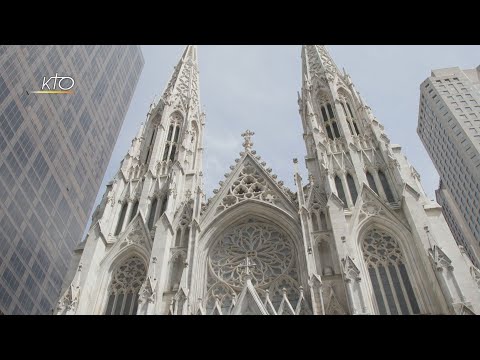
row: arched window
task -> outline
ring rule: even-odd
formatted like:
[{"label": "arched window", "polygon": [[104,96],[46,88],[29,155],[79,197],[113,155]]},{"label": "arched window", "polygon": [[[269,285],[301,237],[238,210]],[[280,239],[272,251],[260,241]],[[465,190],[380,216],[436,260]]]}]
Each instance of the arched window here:
[{"label": "arched window", "polygon": [[168,160],[173,161],[175,160],[176,152],[178,145],[181,124],[183,119],[181,115],[177,112],[172,115],[171,122],[164,151],[163,158],[163,162]]},{"label": "arched window", "polygon": [[299,280],[297,262],[297,250],[296,245],[289,236],[275,224],[265,222],[253,217],[234,225],[219,234],[209,251],[206,264],[207,271],[206,292],[206,302],[205,307],[208,314],[212,313],[214,304],[218,300],[223,313],[227,313],[232,303],[232,294],[239,295],[245,285],[246,257],[256,265],[250,269],[251,281],[264,303],[267,289],[273,305],[277,310],[283,295],[283,289],[287,290],[286,295],[291,304],[297,304],[299,297]]},{"label": "arched window", "polygon": [[139,201],[137,200],[136,199],[133,205],[132,211],[130,215],[130,218],[128,222],[129,223],[131,222],[137,213],[138,211]]},{"label": "arched window", "polygon": [[332,132],[331,129],[330,125],[326,125],[326,128],[327,134],[329,138],[329,139],[334,140],[334,137]]},{"label": "arched window", "polygon": [[122,205],[122,206],[120,214],[116,228],[114,235],[117,236],[121,232],[123,224],[125,220],[126,213],[128,204],[129,203],[125,202]]},{"label": "arched window", "polygon": [[174,139],[175,144],[176,143],[178,143],[179,135],[180,127],[178,126],[177,125]]},{"label": "arched window", "polygon": [[405,266],[404,256],[397,242],[391,235],[384,231],[376,229],[371,229],[365,236],[362,243],[364,258],[367,265],[370,278],[379,312],[381,315],[414,314],[419,314],[420,312],[418,304]]},{"label": "arched window", "polygon": [[343,201],[344,205],[345,208],[349,207],[348,206],[342,182],[339,176],[336,176],[335,179],[335,183],[338,197]]},{"label": "arched window", "polygon": [[378,195],[378,190],[376,186],[376,184],[374,178],[368,170],[366,173],[367,180],[370,188]]},{"label": "arched window", "polygon": [[152,154],[155,141],[155,139],[157,131],[157,127],[156,126],[153,130],[149,143],[148,150],[147,148],[147,153],[145,163],[148,167],[151,158],[151,154]]},{"label": "arched window", "polygon": [[329,117],[330,119],[334,118],[334,115],[333,110],[330,104],[327,104],[328,114],[329,112]]},{"label": "arched window", "polygon": [[322,212],[320,212],[320,221],[322,229],[322,231],[327,231],[328,229],[327,221],[326,219],[326,215]]},{"label": "arched window", "polygon": [[347,181],[351,197],[354,204],[355,204],[357,199],[358,195],[354,179],[353,178],[350,174],[347,174]]},{"label": "arched window", "polygon": [[[343,99],[341,103],[340,103],[342,107],[349,129],[352,135],[360,135],[360,132],[351,107],[349,103],[346,99]],[[348,109],[348,113],[345,107],[345,103]]]},{"label": "arched window", "polygon": [[347,107],[349,111],[350,117],[350,119],[353,125],[355,132],[356,135],[360,135],[360,132],[356,121],[352,110],[348,102],[347,103]]},{"label": "arched window", "polygon": [[311,211],[311,215],[313,231],[327,231],[328,229],[327,224],[326,217],[319,204],[317,203],[315,204],[314,204]]},{"label": "arched window", "polygon": [[378,171],[378,175],[382,184],[383,189],[387,198],[388,202],[395,202],[395,199],[392,192],[388,182],[387,178],[384,173],[380,170]]},{"label": "arched window", "polygon": [[158,201],[157,197],[155,197],[152,202],[150,208],[150,212],[148,222],[148,227],[151,231],[152,230],[156,219],[156,213]]},{"label": "arched window", "polygon": [[[321,110],[322,116],[325,123],[325,128],[329,139],[333,140],[340,137],[340,131],[338,127],[337,123],[335,120],[335,114],[334,114],[332,106],[330,104],[326,104],[326,110],[324,105],[323,107],[322,105]],[[328,110],[328,115],[327,113]]]},{"label": "arched window", "polygon": [[138,303],[139,291],[146,277],[146,267],[143,261],[138,256],[133,256],[126,261],[114,271],[111,283],[109,287],[109,298],[105,314],[108,315],[132,315],[136,314]]},{"label": "arched window", "polygon": [[352,120],[352,122],[353,124],[357,135],[360,135],[360,133],[359,129],[355,120]]},{"label": "arched window", "polygon": [[176,146],[174,145],[172,145],[169,159],[170,161],[174,161],[176,153]]},{"label": "arched window", "polygon": [[349,111],[351,118],[354,118],[353,113],[350,106],[348,102],[347,103],[347,107]]},{"label": "arched window", "polygon": [[332,121],[332,125],[334,132],[336,138],[339,138],[340,137],[340,133],[336,122],[334,121]]},{"label": "arched window", "polygon": [[324,106],[322,106],[321,109],[321,111],[324,122],[328,122],[328,117]]},{"label": "arched window", "polygon": [[350,118],[347,114],[344,103],[343,102],[339,103],[341,104],[346,120],[348,126],[351,134],[354,135],[355,135],[354,131],[351,124]]},{"label": "arched window", "polygon": [[170,144],[172,140],[174,128],[174,124],[170,125],[168,134],[167,139],[167,143],[164,151],[163,158],[162,160],[165,161],[168,159],[169,153]]},{"label": "arched window", "polygon": [[166,211],[168,202],[168,197],[169,196],[165,195],[162,201],[162,203],[159,215],[158,215],[159,217],[162,216],[165,211]]}]

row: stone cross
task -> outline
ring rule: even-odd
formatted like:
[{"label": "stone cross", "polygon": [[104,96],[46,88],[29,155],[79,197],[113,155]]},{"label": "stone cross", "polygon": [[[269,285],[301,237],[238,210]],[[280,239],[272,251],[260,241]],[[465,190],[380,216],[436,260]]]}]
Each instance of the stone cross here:
[{"label": "stone cross", "polygon": [[251,141],[251,137],[256,134],[248,129],[247,131],[240,135],[244,138],[244,142],[243,145],[245,149],[245,150],[249,151],[253,146],[253,142]]},{"label": "stone cross", "polygon": [[246,275],[250,275],[250,268],[254,268],[256,265],[255,263],[251,262],[250,258],[247,255],[245,259],[239,266],[239,268],[245,268],[246,270]]}]

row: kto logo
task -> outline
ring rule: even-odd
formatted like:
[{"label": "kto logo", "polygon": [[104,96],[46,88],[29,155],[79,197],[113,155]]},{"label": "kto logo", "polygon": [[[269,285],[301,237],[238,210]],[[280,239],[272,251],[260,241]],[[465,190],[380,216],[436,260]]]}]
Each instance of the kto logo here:
[{"label": "kto logo", "polygon": [[33,91],[30,93],[41,94],[73,94],[73,88],[75,84],[75,80],[71,77],[65,76],[58,76],[58,73],[56,73],[55,76],[50,77],[47,81],[47,77],[43,77],[41,90],[37,91]]}]

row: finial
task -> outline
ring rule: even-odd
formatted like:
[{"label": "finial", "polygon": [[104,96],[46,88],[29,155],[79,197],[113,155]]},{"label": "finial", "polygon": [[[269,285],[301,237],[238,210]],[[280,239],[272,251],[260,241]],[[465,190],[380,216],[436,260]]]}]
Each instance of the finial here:
[{"label": "finial", "polygon": [[299,159],[295,158],[293,159],[294,169],[295,174],[299,173],[298,172],[298,160]]},{"label": "finial", "polygon": [[244,147],[246,151],[251,151],[249,150],[253,147],[253,143],[251,139],[251,137],[256,134],[248,129],[247,131],[240,135],[243,137],[244,137],[244,143],[242,144]]},{"label": "finial", "polygon": [[256,266],[256,264],[251,261],[248,255],[247,255],[245,259],[239,266],[241,268],[245,268],[245,275],[246,277],[250,277],[251,275],[251,268],[255,268]]}]

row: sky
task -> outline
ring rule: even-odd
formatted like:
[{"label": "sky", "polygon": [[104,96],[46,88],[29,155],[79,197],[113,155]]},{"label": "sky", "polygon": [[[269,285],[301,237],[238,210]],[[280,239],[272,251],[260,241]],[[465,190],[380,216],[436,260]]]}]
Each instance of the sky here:
[{"label": "sky", "polygon": [[[301,45],[285,46],[260,45],[244,46],[200,45],[198,48],[201,104],[206,116],[203,169],[207,199],[212,196],[215,189],[243,149],[241,133],[248,129],[255,132],[253,138],[254,148],[291,191],[295,191],[292,158],[298,158],[301,176],[307,181],[306,170],[303,159],[306,153],[300,116],[298,111],[297,94],[301,88]],[[430,75],[431,70],[457,66],[463,69],[472,69],[480,65],[480,46],[363,46],[326,46],[339,69],[344,68],[351,77],[356,87],[379,121],[383,124],[392,144],[401,144],[403,153],[420,174],[424,189],[430,198],[434,199],[439,180],[438,175],[416,132],[419,105],[420,85]],[[103,196],[106,184],[113,179],[137,132],[141,123],[145,121],[151,101],[162,94],[183,52],[186,45],[141,46],[145,64],[97,197],[92,213]]]}]

